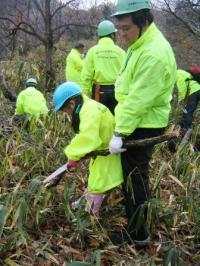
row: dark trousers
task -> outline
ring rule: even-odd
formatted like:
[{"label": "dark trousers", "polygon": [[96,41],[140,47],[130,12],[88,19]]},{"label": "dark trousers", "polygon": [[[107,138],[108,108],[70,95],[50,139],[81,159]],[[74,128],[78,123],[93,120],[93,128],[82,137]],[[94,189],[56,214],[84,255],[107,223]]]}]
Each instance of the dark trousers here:
[{"label": "dark trousers", "polygon": [[[144,224],[146,221],[146,210],[144,213],[144,221],[140,224],[138,228],[136,227],[138,220],[140,208],[143,203],[148,200],[150,196],[149,189],[149,178],[148,174],[149,166],[149,162],[151,158],[154,145],[147,145],[149,146],[141,147],[131,148],[121,154],[122,165],[124,178],[123,192],[125,200],[126,213],[128,221],[128,225],[127,230],[133,239],[144,240],[148,235],[145,228]],[[158,136],[163,134],[165,129],[164,128],[152,129],[138,128],[129,136],[124,140],[133,140],[146,138]]]},{"label": "dark trousers", "polygon": [[190,128],[191,128],[192,125],[193,115],[197,107],[199,102],[200,102],[200,90],[194,93],[189,96],[188,101],[186,108],[187,113],[184,113],[182,119],[180,123],[181,128],[186,130]]},{"label": "dark trousers", "polygon": [[[100,85],[100,102],[103,104],[114,114],[114,110],[116,106],[117,102],[115,99],[114,85]],[[92,98],[94,99],[94,94],[93,92]],[[95,87],[92,89],[95,90]]]}]

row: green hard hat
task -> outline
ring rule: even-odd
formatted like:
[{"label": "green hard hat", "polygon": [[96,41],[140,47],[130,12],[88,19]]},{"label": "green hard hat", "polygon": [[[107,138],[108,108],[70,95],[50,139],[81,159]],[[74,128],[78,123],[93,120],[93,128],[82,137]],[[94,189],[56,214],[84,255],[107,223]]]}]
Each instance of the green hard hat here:
[{"label": "green hard hat", "polygon": [[138,11],[144,9],[150,9],[152,8],[150,0],[118,0],[116,7],[116,12],[112,15],[114,16],[121,15]]},{"label": "green hard hat", "polygon": [[117,30],[112,22],[108,20],[105,20],[101,22],[101,24],[100,22],[98,26],[98,30],[97,32],[99,37],[108,35],[112,33],[117,32]]}]

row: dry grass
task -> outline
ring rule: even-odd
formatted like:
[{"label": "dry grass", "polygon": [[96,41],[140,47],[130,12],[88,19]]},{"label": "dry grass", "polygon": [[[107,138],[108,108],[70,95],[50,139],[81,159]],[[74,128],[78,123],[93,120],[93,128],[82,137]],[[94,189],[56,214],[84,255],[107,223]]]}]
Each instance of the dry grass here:
[{"label": "dry grass", "polygon": [[[124,218],[124,208],[121,201],[121,193],[119,188],[110,194],[99,218],[86,214],[82,205],[77,210],[73,210],[71,203],[76,199],[80,197],[84,188],[87,174],[87,162],[82,162],[77,172],[66,175],[61,184],[55,188],[45,189],[40,182],[46,176],[66,161],[63,150],[71,138],[72,134],[67,117],[62,115],[58,116],[52,112],[46,120],[41,120],[37,126],[33,123],[29,131],[16,127],[1,127],[0,136],[0,236],[0,265],[49,265],[94,265],[98,266],[111,265],[152,265],[199,265],[200,249],[200,211],[199,207],[200,203],[199,191],[200,183],[200,155],[194,148],[195,139],[199,130],[198,110],[194,123],[193,137],[191,142],[179,148],[176,154],[171,154],[165,144],[157,145],[151,163],[151,183],[153,199],[148,203],[149,207],[147,224],[152,234],[151,244],[147,249],[138,250],[133,246],[115,247],[108,236],[108,232],[124,226],[126,222]],[[6,118],[13,113],[14,107],[0,95],[1,120]],[[175,123],[178,116],[179,109],[174,109],[173,118],[171,125]]]}]

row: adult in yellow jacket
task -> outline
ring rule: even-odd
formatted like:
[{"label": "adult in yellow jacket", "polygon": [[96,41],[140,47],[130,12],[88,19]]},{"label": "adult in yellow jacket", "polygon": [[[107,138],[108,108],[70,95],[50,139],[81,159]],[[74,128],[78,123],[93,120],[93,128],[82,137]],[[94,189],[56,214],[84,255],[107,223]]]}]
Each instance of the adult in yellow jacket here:
[{"label": "adult in yellow jacket", "polygon": [[84,50],[84,44],[80,43],[77,43],[72,50],[71,50],[66,59],[66,70],[65,68],[66,79],[67,81],[71,81],[75,82],[80,83],[81,71],[82,71],[83,63],[82,55]]},{"label": "adult in yellow jacket", "polygon": [[178,90],[179,99],[183,102],[185,110],[185,111],[181,120],[180,125],[183,133],[193,126],[192,125],[193,115],[197,107],[200,100],[200,84],[196,81],[195,81],[190,73],[181,69],[177,69],[177,78],[176,83]]},{"label": "adult in yellow jacket", "polygon": [[98,44],[90,48],[84,60],[83,69],[81,75],[81,83],[83,90],[86,95],[92,95],[92,98],[102,103],[108,107],[113,114],[116,105],[116,101],[114,95],[114,85],[118,74],[125,56],[125,51],[114,43],[115,37],[116,29],[111,21],[105,20],[98,25],[98,35],[99,39]]},{"label": "adult in yellow jacket", "polygon": [[[82,94],[82,90],[76,83],[70,82],[65,82],[58,87],[54,92],[53,99],[56,109],[56,111],[61,110],[68,113],[72,118],[72,126],[76,134],[69,145],[65,149],[65,153],[68,159],[68,164],[67,162],[68,169],[76,167],[77,162],[86,155],[92,151],[98,150],[107,149],[110,137],[112,136],[114,127],[114,118],[108,108]],[[91,205],[94,205],[92,209],[93,213],[98,214],[101,203],[104,197],[105,192],[119,185],[123,182],[120,155],[109,155],[107,156],[98,156],[90,161],[88,182],[87,195],[86,199],[89,199]]]},{"label": "adult in yellow jacket", "polygon": [[[169,44],[153,22],[153,17],[150,10],[152,6],[148,0],[118,0],[115,14],[117,26],[119,33],[126,43],[128,47],[126,58],[116,82],[115,95],[118,103],[115,110],[115,131],[109,145],[110,153],[115,154],[121,152],[122,165],[124,177],[124,193],[128,223],[127,231],[132,239],[136,243],[140,245],[146,244],[149,239],[149,233],[145,225],[146,219],[146,210],[144,213],[144,222],[139,220],[139,213],[143,204],[149,199],[149,179],[148,172],[149,164],[152,154],[153,146],[149,145],[145,147],[131,148],[126,150],[122,149],[123,139],[129,140],[145,138],[157,136],[162,134],[168,124],[168,120],[170,111],[170,102],[172,98],[172,93],[176,78],[176,64],[173,52]],[[121,241],[121,238],[115,241]]]},{"label": "adult in yellow jacket", "polygon": [[46,104],[46,100],[42,93],[37,89],[37,81],[33,78],[29,78],[26,82],[26,89],[25,89],[19,93],[16,103],[15,116],[24,115],[28,115],[29,119],[33,116],[37,118],[42,114],[46,114],[48,113],[48,109]]}]

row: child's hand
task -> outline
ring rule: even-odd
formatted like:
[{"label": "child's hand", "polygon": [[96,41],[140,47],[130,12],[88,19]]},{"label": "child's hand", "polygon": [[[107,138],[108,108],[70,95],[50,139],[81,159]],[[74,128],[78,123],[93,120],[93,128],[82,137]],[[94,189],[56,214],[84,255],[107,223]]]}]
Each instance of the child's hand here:
[{"label": "child's hand", "polygon": [[68,160],[67,165],[67,167],[68,171],[72,171],[76,169],[78,164],[78,161],[72,160]]}]

